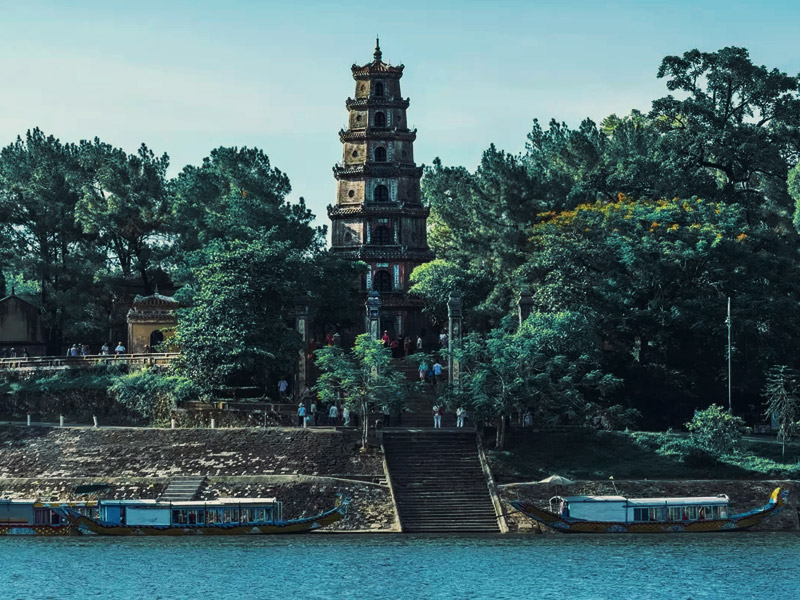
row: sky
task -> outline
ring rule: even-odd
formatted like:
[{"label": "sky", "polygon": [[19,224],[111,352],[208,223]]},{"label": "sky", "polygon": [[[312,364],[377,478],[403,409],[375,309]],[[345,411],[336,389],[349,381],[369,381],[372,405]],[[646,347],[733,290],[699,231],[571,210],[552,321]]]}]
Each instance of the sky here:
[{"label": "sky", "polygon": [[60,2],[0,0],[0,146],[5,146],[34,126],[69,143],[96,137],[133,153],[143,141],[157,153],[168,153],[173,177],[187,164],[198,164],[217,146],[256,146],[265,151],[274,166],[287,173],[293,186],[291,200],[303,196],[321,224],[327,223],[326,206],[335,202],[336,184],[330,168],[342,158],[338,132],[346,123],[345,100],[356,91],[349,67],[371,61],[376,35],[380,35],[384,61],[405,65],[401,93],[411,99],[408,123],[419,130],[414,154],[419,164],[430,164],[436,156],[446,164],[476,168],[483,151],[492,143],[512,153],[522,152],[534,117],[546,124],[552,117],[576,127],[587,116],[598,122],[611,113],[626,114],[632,109],[648,110],[652,100],[668,93],[656,74],[661,58],[696,48],[708,52],[732,45],[748,47],[754,62],[795,74],[800,73],[800,2],[777,0],[766,2],[675,0],[668,2],[472,1],[336,2],[216,0],[119,2],[114,0]]}]

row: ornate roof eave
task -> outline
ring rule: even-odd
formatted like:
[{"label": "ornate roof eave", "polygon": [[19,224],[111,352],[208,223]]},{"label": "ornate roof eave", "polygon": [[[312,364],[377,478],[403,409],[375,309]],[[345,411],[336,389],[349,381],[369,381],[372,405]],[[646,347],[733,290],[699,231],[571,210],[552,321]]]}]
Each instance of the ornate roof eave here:
[{"label": "ornate roof eave", "polygon": [[354,79],[368,79],[373,76],[377,75],[400,78],[402,76],[404,65],[393,66],[379,60],[375,60],[362,66],[353,63],[351,68]]},{"label": "ornate roof eave", "polygon": [[176,325],[178,321],[176,314],[172,311],[158,311],[138,312],[131,309],[127,314],[127,323],[152,323],[166,325]]},{"label": "ornate roof eave", "polygon": [[372,261],[397,260],[409,262],[418,262],[422,263],[432,261],[435,257],[433,251],[424,248],[414,249],[410,249],[406,246],[392,246],[388,247],[365,245],[358,248],[338,246],[332,246],[330,251],[336,254],[340,258],[345,258],[353,260]]},{"label": "ornate roof eave", "polygon": [[427,218],[430,212],[429,208],[418,204],[414,205],[405,204],[369,204],[363,203],[358,205],[348,206],[328,206],[328,216],[332,218],[337,217],[362,216],[401,216],[422,217]]},{"label": "ornate roof eave", "polygon": [[393,292],[385,292],[380,294],[381,302],[381,308],[384,309],[388,308],[397,309],[407,308],[410,309],[417,309],[425,305],[423,299],[401,292],[391,291]]},{"label": "ornate roof eave", "polygon": [[406,165],[399,163],[363,163],[356,165],[344,165],[338,164],[333,167],[334,176],[338,180],[343,177],[353,176],[357,177],[362,176],[384,177],[399,176],[405,176],[421,178],[423,173],[423,167],[418,167],[412,164]]},{"label": "ornate roof eave", "polygon": [[394,139],[412,142],[416,140],[417,130],[405,130],[382,128],[368,128],[370,129],[348,130],[343,129],[339,131],[340,142],[373,139]]},{"label": "ornate roof eave", "polygon": [[392,108],[398,108],[407,109],[410,104],[410,98],[395,98],[391,99],[383,97],[368,97],[366,98],[348,98],[346,101],[346,108],[349,110],[353,108],[367,108],[371,107]]}]

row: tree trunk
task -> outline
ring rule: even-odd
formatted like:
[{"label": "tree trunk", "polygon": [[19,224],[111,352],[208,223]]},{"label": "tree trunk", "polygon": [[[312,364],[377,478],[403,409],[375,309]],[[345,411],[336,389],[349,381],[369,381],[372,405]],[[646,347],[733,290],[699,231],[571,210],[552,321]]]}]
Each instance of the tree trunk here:
[{"label": "tree trunk", "polygon": [[363,417],[362,422],[362,450],[366,450],[368,445],[369,424],[368,403],[367,401],[362,401],[362,413]]},{"label": "tree trunk", "polygon": [[503,450],[505,446],[506,432],[506,420],[504,415],[501,415],[498,420],[496,434],[496,441],[495,450]]}]

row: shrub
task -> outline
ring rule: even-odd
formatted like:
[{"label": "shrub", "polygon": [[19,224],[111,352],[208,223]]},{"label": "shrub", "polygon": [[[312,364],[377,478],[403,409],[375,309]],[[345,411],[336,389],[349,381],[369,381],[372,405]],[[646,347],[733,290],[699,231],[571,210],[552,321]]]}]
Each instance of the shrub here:
[{"label": "shrub", "polygon": [[696,412],[692,420],[685,424],[691,435],[692,445],[697,448],[706,452],[712,456],[717,457],[734,452],[739,446],[743,430],[745,425],[742,419],[731,414],[718,405],[712,404],[708,409]]},{"label": "shrub", "polygon": [[114,399],[141,418],[153,424],[166,422],[170,417],[171,411],[180,403],[187,400],[197,399],[201,393],[200,388],[186,377],[165,374],[156,370],[143,369],[118,377],[110,387],[109,392]]}]

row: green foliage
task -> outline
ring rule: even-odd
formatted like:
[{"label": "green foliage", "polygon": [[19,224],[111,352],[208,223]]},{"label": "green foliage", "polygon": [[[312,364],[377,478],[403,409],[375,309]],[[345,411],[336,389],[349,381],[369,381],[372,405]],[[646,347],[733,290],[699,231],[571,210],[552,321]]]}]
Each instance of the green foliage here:
[{"label": "green foliage", "polygon": [[352,352],[347,352],[339,347],[327,347],[316,351],[316,366],[322,371],[314,388],[322,402],[331,403],[341,402],[362,417],[362,447],[366,448],[368,435],[368,417],[377,407],[387,405],[394,414],[402,411],[405,393],[408,385],[403,373],[394,369],[390,349],[386,348],[381,341],[371,338],[368,333],[357,336]]},{"label": "green foliage", "polygon": [[148,293],[152,291],[150,270],[158,259],[164,243],[163,227],[168,213],[169,201],[166,176],[170,158],[165,154],[159,158],[143,143],[135,155],[130,155],[95,138],[92,143],[83,140],[79,149],[80,162],[88,175],[81,198],[76,205],[75,218],[85,232],[98,235],[100,241],[115,260],[123,278],[136,274],[140,277],[143,288]]},{"label": "green foliage", "polygon": [[768,371],[766,379],[766,383],[762,392],[766,404],[765,415],[768,419],[777,419],[779,426],[777,435],[782,444],[782,452],[785,457],[786,442],[792,438],[800,427],[800,398],[797,393],[800,389],[800,383],[797,372],[784,365],[776,365]]},{"label": "green foliage", "polygon": [[89,318],[94,297],[103,294],[93,283],[95,273],[104,268],[104,257],[92,236],[84,233],[75,222],[75,207],[80,198],[87,176],[80,164],[77,146],[65,144],[35,128],[0,151],[0,235],[5,241],[0,251],[0,262],[6,271],[37,283],[38,292],[36,300],[42,311],[42,321],[47,337],[48,349],[51,353],[60,352],[61,341],[66,337],[96,336],[99,332],[98,323]]},{"label": "green foliage", "polygon": [[271,231],[251,240],[215,241],[196,254],[196,282],[191,306],[180,311],[175,343],[183,350],[179,368],[191,378],[207,388],[242,376],[255,375],[256,380],[263,383],[271,372],[284,373],[292,371],[300,345],[300,337],[287,326],[292,322],[295,295],[304,288],[304,282],[313,263],[305,253],[294,248],[287,242],[277,240]]},{"label": "green foliage", "polygon": [[707,53],[692,49],[680,56],[666,56],[658,69],[658,78],[665,78],[668,90],[681,92],[686,97],[680,100],[670,95],[654,101],[650,116],[664,133],[662,142],[668,151],[664,156],[668,164],[681,164],[687,169],[705,168],[719,177],[722,198],[745,206],[750,223],[762,218],[768,222],[777,217],[790,216],[793,209],[786,188],[787,172],[800,151],[800,76],[791,76],[778,70],[752,64],[747,49],[738,47],[727,47],[715,52]]},{"label": "green foliage", "polygon": [[116,377],[108,389],[110,396],[131,412],[152,425],[168,422],[173,408],[185,401],[199,399],[202,390],[188,378],[176,375],[169,375],[157,370],[143,369]]},{"label": "green foliage", "polygon": [[800,231],[800,161],[790,170],[787,182],[787,186],[788,192],[794,200],[794,224],[796,229]]},{"label": "green foliage", "polygon": [[302,198],[294,205],[285,200],[291,189],[288,177],[279,170],[271,166],[270,160],[261,150],[254,148],[221,147],[213,150],[200,167],[186,166],[171,184],[172,196],[170,228],[175,233],[179,247],[184,251],[196,250],[215,240],[249,239],[279,225],[275,238],[292,244],[298,248],[307,248],[320,243],[325,230],[309,227],[313,217]]},{"label": "green foliage", "polygon": [[460,362],[461,387],[449,401],[456,405],[465,405],[478,421],[487,421],[514,413],[531,412],[535,423],[547,426],[558,424],[583,424],[592,415],[600,411],[607,394],[620,384],[620,380],[599,370],[599,346],[591,324],[586,317],[575,313],[562,312],[558,313],[533,313],[516,332],[499,327],[486,335],[472,333],[465,337],[462,349],[455,354]]},{"label": "green foliage", "polygon": [[735,452],[739,447],[745,422],[739,417],[733,415],[718,405],[712,404],[709,408],[697,412],[691,421],[686,423],[686,427],[691,433],[691,442],[694,447],[715,457],[721,456]]}]

